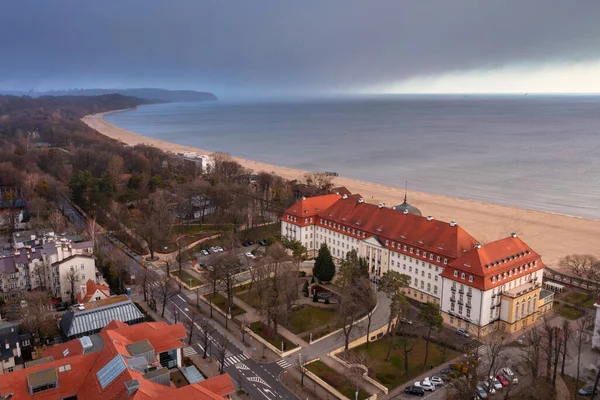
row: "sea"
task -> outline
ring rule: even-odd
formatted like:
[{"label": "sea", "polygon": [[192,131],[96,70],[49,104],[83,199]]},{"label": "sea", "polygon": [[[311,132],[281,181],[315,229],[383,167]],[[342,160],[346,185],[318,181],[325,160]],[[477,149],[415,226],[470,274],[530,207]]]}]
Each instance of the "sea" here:
[{"label": "sea", "polygon": [[225,101],[194,103],[174,103],[146,105],[130,111],[108,115],[107,121],[122,128],[154,138],[213,151],[226,152],[235,156],[302,170],[336,172],[341,176],[400,187],[407,182],[409,190],[413,190],[589,218],[600,219],[600,96],[531,96],[446,96],[422,95],[263,101]]}]

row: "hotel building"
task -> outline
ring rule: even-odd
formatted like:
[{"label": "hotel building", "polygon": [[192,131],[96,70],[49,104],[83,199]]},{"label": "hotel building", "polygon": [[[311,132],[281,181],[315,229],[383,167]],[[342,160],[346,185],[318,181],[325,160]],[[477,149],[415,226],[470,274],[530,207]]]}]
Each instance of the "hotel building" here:
[{"label": "hotel building", "polygon": [[541,257],[515,234],[491,243],[482,244],[453,221],[449,223],[422,216],[419,210],[407,203],[406,196],[402,204],[392,207],[367,203],[358,195],[329,194],[308,198],[303,198],[284,212],[281,227],[282,236],[300,241],[313,256],[323,243],[327,244],[334,258],[342,260],[350,250],[354,250],[367,261],[371,278],[376,280],[388,271],[395,271],[410,276],[410,287],[405,290],[406,296],[421,302],[433,302],[439,304],[445,322],[453,327],[466,329],[475,334],[484,335],[493,329],[514,332],[528,326],[552,307],[553,292],[541,288],[544,266]]}]

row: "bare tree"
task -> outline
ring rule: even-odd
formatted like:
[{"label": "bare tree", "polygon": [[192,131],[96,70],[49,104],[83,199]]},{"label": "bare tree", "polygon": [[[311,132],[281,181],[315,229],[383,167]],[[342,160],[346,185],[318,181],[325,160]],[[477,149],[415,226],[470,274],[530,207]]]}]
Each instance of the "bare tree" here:
[{"label": "bare tree", "polygon": [[198,332],[199,341],[203,349],[203,358],[205,359],[208,353],[208,349],[210,345],[214,329],[210,322],[207,318],[200,318],[198,323],[199,327]]},{"label": "bare tree", "polygon": [[152,289],[153,284],[159,279],[154,272],[150,271],[146,268],[142,268],[140,274],[139,272],[137,281],[139,284],[142,290],[145,302],[148,302],[148,296]]},{"label": "bare tree", "polygon": [[354,352],[346,353],[345,357],[348,364],[348,373],[344,375],[346,379],[351,386],[355,388],[355,396],[357,397],[360,390],[360,384],[363,380],[364,375],[368,370],[368,363],[369,359],[367,354],[364,350],[360,352]]},{"label": "bare tree", "polygon": [[96,216],[87,221],[83,228],[82,232],[85,237],[92,242],[92,247],[96,253],[97,249],[96,248],[97,238],[100,227],[96,222]]},{"label": "bare tree", "polygon": [[583,346],[584,340],[584,331],[594,326],[594,322],[592,316],[587,316],[583,318],[576,320],[576,329],[577,335],[572,336],[572,340],[573,340],[577,347],[577,365],[576,380],[576,384],[575,391],[579,386],[580,382],[580,378],[581,352]]},{"label": "bare tree", "polygon": [[47,284],[48,274],[50,268],[50,264],[48,260],[42,260],[38,263],[32,268],[31,275],[34,279],[34,285],[32,285],[32,289],[35,289],[38,285],[45,290],[49,289],[49,285]]},{"label": "bare tree", "polygon": [[373,289],[367,277],[362,275],[356,275],[350,284],[346,287],[341,296],[339,305],[336,311],[338,321],[341,327],[341,331],[344,336],[344,345],[345,353],[347,353],[349,345],[351,332],[352,332],[358,319],[369,311],[367,307],[369,303],[367,299],[373,295]]},{"label": "bare tree", "polygon": [[225,336],[221,336],[220,340],[214,340],[214,344],[217,360],[219,363],[219,372],[221,375],[224,371],[226,355],[228,350],[229,344],[229,340]]},{"label": "bare tree", "polygon": [[493,332],[485,337],[479,339],[483,342],[485,358],[481,361],[487,368],[487,377],[495,375],[495,372],[504,360],[503,356],[506,349],[506,344],[505,340],[506,338],[502,332]]},{"label": "bare tree", "polygon": [[196,309],[192,307],[189,313],[188,314],[188,318],[185,322],[189,335],[188,338],[188,345],[190,345],[197,334],[195,334],[195,329],[197,322],[201,317],[200,313]]},{"label": "bare tree", "polygon": [[174,201],[169,193],[162,191],[158,191],[150,195],[148,202],[142,209],[144,216],[142,222],[137,229],[139,236],[145,240],[150,252],[150,260],[156,259],[154,254],[157,246],[169,239],[171,235],[174,216],[172,209],[174,206]]},{"label": "bare tree", "polygon": [[302,354],[298,354],[295,365],[296,369],[300,372],[301,376],[301,387],[304,387],[304,378],[306,374],[306,368],[304,364],[304,362],[302,358]]},{"label": "bare tree", "polygon": [[565,367],[565,363],[568,351],[568,346],[567,346],[572,333],[569,321],[565,319],[563,323],[562,329],[563,339],[562,360],[561,367],[561,376],[564,376],[565,372],[564,373]]},{"label": "bare tree", "polygon": [[36,340],[52,339],[57,333],[57,327],[52,315],[51,296],[49,293],[40,291],[33,291],[25,293],[24,297],[27,306],[20,316],[24,329],[28,332],[34,333]]},{"label": "bare tree", "polygon": [[48,222],[50,226],[53,230],[54,232],[59,233],[63,231],[66,227],[65,219],[64,217],[58,210],[54,210],[49,214],[48,218]]},{"label": "bare tree", "polygon": [[75,298],[76,294],[75,289],[80,280],[80,276],[78,271],[72,267],[67,273],[64,278],[63,277],[65,286],[69,288],[70,300],[70,304],[75,304]]},{"label": "bare tree", "polygon": [[542,334],[537,327],[534,327],[524,334],[524,351],[522,357],[531,377],[535,381],[541,376],[540,367],[543,357]]},{"label": "bare tree", "polygon": [[155,289],[162,308],[161,315],[164,319],[165,308],[168,303],[176,294],[176,290],[170,285],[171,279],[167,273],[167,276],[158,281],[158,285]]},{"label": "bare tree", "polygon": [[559,261],[559,265],[572,273],[576,276],[589,280],[595,283],[595,287],[594,291],[597,296],[600,289],[600,263],[595,256],[587,254],[573,254],[566,256]]},{"label": "bare tree", "polygon": [[[228,311],[233,305],[234,292],[233,288],[235,281],[234,276],[239,270],[239,258],[234,254],[230,252],[217,255],[214,259],[214,268],[219,271],[219,275],[222,277],[222,282],[225,286],[225,289],[227,300],[225,312],[228,313]],[[225,320],[225,326],[228,330],[228,317]]]}]

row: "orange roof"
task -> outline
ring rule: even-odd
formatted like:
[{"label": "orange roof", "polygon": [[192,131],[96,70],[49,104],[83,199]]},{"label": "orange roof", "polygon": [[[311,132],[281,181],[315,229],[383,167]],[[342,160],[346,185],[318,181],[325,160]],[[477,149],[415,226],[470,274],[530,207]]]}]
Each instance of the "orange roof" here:
[{"label": "orange roof", "polygon": [[300,200],[286,210],[282,219],[286,219],[287,214],[288,215],[302,219],[295,222],[304,225],[303,218],[312,217],[316,216],[320,212],[326,209],[343,196],[336,194],[329,194],[326,195],[304,198]]},{"label": "orange roof", "polygon": [[[515,235],[510,237],[498,240],[484,245],[476,246],[462,256],[451,262],[441,275],[446,278],[457,281],[482,290],[487,290],[504,284],[508,281],[524,276],[532,272],[544,268],[540,256]],[[473,282],[469,282],[469,275],[473,275]],[[454,271],[458,271],[459,277],[454,277]],[[461,278],[463,271],[466,279]],[[494,276],[494,282],[491,281]]]},{"label": "orange roof", "polygon": [[198,385],[204,387],[213,392],[222,396],[225,396],[235,392],[235,387],[234,387],[230,377],[226,374],[223,374],[204,381],[198,382]]},{"label": "orange roof", "polygon": [[86,283],[86,294],[82,298],[81,293],[77,293],[77,298],[80,303],[85,303],[89,302],[94,294],[97,290],[102,292],[106,297],[110,297],[110,289],[108,286],[95,283],[93,280],[89,279]]},{"label": "orange roof", "polygon": [[[204,381],[202,385],[197,384],[176,388],[172,385],[166,386],[144,379],[142,372],[126,368],[109,384],[103,389],[99,383],[97,374],[107,363],[120,354],[130,356],[125,345],[146,339],[155,347],[155,353],[177,347],[183,347],[183,343],[176,338],[185,337],[185,330],[182,324],[170,325],[163,322],[155,323],[145,323],[132,326],[123,325],[112,321],[99,334],[104,343],[103,349],[84,355],[79,340],[75,339],[47,350],[43,355],[56,357],[54,361],[2,375],[0,379],[0,393],[13,393],[14,399],[40,399],[45,400],[75,396],[85,400],[139,399],[176,400],[180,399],[193,400],[223,400],[222,394],[234,389],[228,374]],[[31,396],[28,389],[27,378],[30,373],[56,368],[58,379],[58,387]],[[130,396],[127,392],[125,382],[136,379],[141,383],[139,389]],[[60,372],[59,367],[70,365],[68,371]],[[70,349],[67,357],[63,357],[62,353],[66,348]],[[179,345],[171,347],[175,341]]]},{"label": "orange roof", "polygon": [[392,242],[400,243],[426,250],[432,253],[455,258],[472,248],[477,241],[460,226],[442,221],[411,214],[405,214],[399,211],[359,201],[358,196],[353,195],[338,201],[328,208],[318,214],[317,225],[322,225],[320,219],[342,225],[339,229],[327,226],[327,228],[348,235],[348,231],[343,231],[344,227],[367,233],[365,237],[376,235],[391,242],[387,246],[397,251],[399,250],[391,247]]}]

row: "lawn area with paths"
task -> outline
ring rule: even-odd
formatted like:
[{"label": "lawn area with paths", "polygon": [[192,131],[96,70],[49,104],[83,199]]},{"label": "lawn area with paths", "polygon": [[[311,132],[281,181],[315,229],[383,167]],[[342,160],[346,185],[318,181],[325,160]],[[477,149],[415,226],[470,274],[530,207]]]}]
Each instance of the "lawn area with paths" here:
[{"label": "lawn area with paths", "polygon": [[[306,368],[321,379],[333,387],[349,399],[355,399],[355,392],[356,390],[354,386],[350,384],[346,378],[319,360],[306,365]],[[360,400],[369,398],[371,396],[360,388],[358,398]]]},{"label": "lawn area with paths", "polygon": [[201,283],[198,279],[184,270],[181,271],[181,275],[179,270],[174,270],[176,271],[171,271],[171,275],[172,275],[178,278],[187,285],[192,287],[196,287],[200,285]]},{"label": "lawn area with paths", "polygon": [[[216,294],[206,296],[210,300],[212,296],[212,302],[213,306],[218,307],[223,313],[227,313],[227,298],[219,293],[214,293]],[[231,314],[233,317],[241,315],[246,313],[246,311],[240,307],[234,304],[231,304]]]},{"label": "lawn area with paths", "polygon": [[570,291],[564,295],[564,297],[558,299],[571,304],[583,306],[583,307],[595,310],[594,303],[596,302],[597,298],[586,293],[581,292],[577,291]]},{"label": "lawn area with paths", "polygon": [[284,351],[287,351],[297,347],[297,345],[288,340],[279,334],[275,334],[272,330],[268,329],[266,325],[261,321],[257,321],[249,325],[249,327],[253,332],[261,337],[281,351],[282,343],[283,341]]},{"label": "lawn area with paths", "polygon": [[574,320],[578,319],[584,315],[584,312],[568,305],[563,304],[556,302],[553,306],[554,311],[563,317],[567,319]]},{"label": "lawn area with paths", "polygon": [[[396,337],[389,361],[385,361],[388,347],[388,336],[385,336],[381,339],[370,343],[367,350],[366,343],[351,350],[358,353],[366,351],[368,357],[369,375],[390,389],[392,389],[406,383],[412,383],[412,380],[423,373],[423,365],[425,354],[426,341],[422,338],[418,337],[412,337],[408,338],[414,345],[414,349],[409,353],[408,360],[408,375],[405,375],[404,362],[404,353],[401,351],[403,344],[401,336]],[[460,353],[450,348],[446,348],[445,361],[440,350],[440,346],[434,343],[430,343],[427,367],[431,364],[435,367],[460,355]],[[344,354],[339,354],[342,358]]]}]

